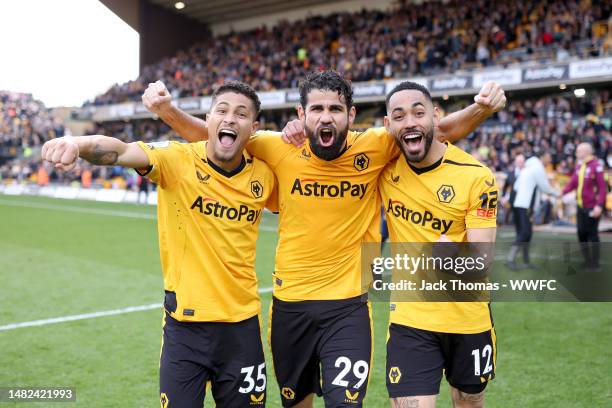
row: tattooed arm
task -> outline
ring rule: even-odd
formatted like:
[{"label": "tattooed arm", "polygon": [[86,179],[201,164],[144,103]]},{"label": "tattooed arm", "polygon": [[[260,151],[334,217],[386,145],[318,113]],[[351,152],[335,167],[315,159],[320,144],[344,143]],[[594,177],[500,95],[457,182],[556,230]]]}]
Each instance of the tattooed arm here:
[{"label": "tattooed arm", "polygon": [[42,159],[54,164],[56,168],[64,170],[72,170],[75,166],[79,156],[91,163],[98,165],[117,165],[125,167],[142,168],[149,166],[149,159],[143,150],[135,143],[125,143],[117,139],[104,136],[97,135],[95,136],[63,137],[54,139],[45,143],[41,153]]}]

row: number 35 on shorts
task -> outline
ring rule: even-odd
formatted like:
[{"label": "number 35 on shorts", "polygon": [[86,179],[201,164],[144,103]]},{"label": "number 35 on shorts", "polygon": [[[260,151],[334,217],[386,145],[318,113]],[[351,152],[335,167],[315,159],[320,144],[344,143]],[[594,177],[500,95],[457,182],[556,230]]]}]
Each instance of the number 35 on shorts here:
[{"label": "number 35 on shorts", "polygon": [[249,366],[241,368],[241,373],[244,377],[241,387],[237,390],[241,393],[246,394],[253,392],[256,393],[260,393],[265,391],[266,387],[266,377],[265,362],[255,366]]}]

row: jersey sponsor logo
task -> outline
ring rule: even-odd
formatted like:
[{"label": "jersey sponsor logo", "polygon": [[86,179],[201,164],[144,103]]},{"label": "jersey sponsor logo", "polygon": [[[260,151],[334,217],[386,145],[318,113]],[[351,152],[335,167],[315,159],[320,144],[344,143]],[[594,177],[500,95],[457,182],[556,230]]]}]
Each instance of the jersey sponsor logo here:
[{"label": "jersey sponsor logo", "polygon": [[293,390],[291,388],[287,387],[283,387],[281,391],[281,395],[286,399],[288,400],[292,400],[295,398],[295,394]]},{"label": "jersey sponsor logo", "polygon": [[427,227],[445,234],[449,231],[453,223],[453,220],[446,220],[434,217],[432,213],[427,210],[423,213],[406,207],[401,201],[389,199],[386,212],[389,213],[397,218],[400,218],[422,227]]},{"label": "jersey sponsor logo", "polygon": [[438,200],[442,203],[448,204],[449,203],[453,200],[455,196],[455,192],[453,186],[449,185],[443,185],[438,189],[437,194]]},{"label": "jersey sponsor logo", "polygon": [[496,209],[477,209],[476,214],[478,217],[489,218],[496,218]]},{"label": "jersey sponsor logo", "polygon": [[198,170],[196,170],[196,175],[200,183],[207,183],[211,176],[210,175],[205,173],[203,174]]},{"label": "jersey sponsor logo", "polygon": [[318,197],[343,198],[346,196],[357,197],[362,200],[367,190],[368,183],[353,184],[348,181],[341,181],[340,184],[325,184],[313,179],[295,179],[294,183],[291,190],[291,194],[298,194],[302,196],[311,197],[309,196]]},{"label": "jersey sponsor logo", "polygon": [[354,166],[358,171],[362,171],[368,168],[369,164],[369,160],[368,156],[364,153],[359,153],[361,154],[357,154],[354,158]]},{"label": "jersey sponsor logo", "polygon": [[251,181],[251,191],[254,197],[257,198],[261,198],[263,194],[263,187],[261,183],[257,180],[253,180],[255,181]]},{"label": "jersey sponsor logo", "polygon": [[395,366],[390,368],[388,376],[390,383],[394,384],[398,384],[401,378],[402,374],[399,368]]},{"label": "jersey sponsor logo", "polygon": [[359,393],[357,390],[353,395],[347,388],[345,391],[346,400],[344,401],[347,403],[352,403],[356,404],[357,402],[357,398],[359,397]]},{"label": "jersey sponsor logo", "polygon": [[257,396],[253,394],[250,395],[250,405],[263,405],[264,403],[264,401],[265,393],[262,393],[258,396]]},{"label": "jersey sponsor logo", "polygon": [[160,398],[160,404],[161,408],[167,408],[169,403],[169,400],[166,394],[165,393],[161,393]]},{"label": "jersey sponsor logo", "polygon": [[256,223],[261,213],[261,210],[254,210],[243,204],[242,204],[237,208],[226,206],[216,199],[207,197],[198,196],[190,207],[191,210],[197,209],[202,214],[218,218],[225,218],[229,220],[238,222],[245,220],[249,222],[253,225]]}]

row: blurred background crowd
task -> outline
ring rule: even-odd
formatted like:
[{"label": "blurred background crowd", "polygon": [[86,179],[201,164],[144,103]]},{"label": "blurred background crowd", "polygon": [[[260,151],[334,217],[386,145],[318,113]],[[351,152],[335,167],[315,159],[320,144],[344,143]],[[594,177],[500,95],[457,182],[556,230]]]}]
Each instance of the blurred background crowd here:
[{"label": "blurred background crowd", "polygon": [[[242,80],[261,90],[295,88],[308,71],[333,67],[354,81],[438,74],[491,65],[504,66],[510,63],[534,60],[540,63],[565,61],[573,57],[587,58],[612,54],[612,37],[609,33],[611,2],[588,0],[491,2],[484,0],[465,2],[451,0],[443,3],[435,1],[417,5],[400,2],[398,8],[388,12],[364,10],[358,13],[338,13],[323,17],[315,16],[296,22],[282,22],[272,28],[262,27],[252,31],[222,35],[191,47],[142,70],[141,76],[134,81],[114,86],[89,104],[99,105],[139,100],[148,83],[163,79],[174,98],[210,95],[215,87],[227,80]],[[545,164],[552,184],[559,190],[567,183],[576,165],[575,150],[580,142],[589,142],[606,170],[612,168],[612,91],[607,87],[591,88],[580,95],[569,90],[508,94],[508,108],[495,115],[459,145],[495,170],[501,186],[516,156],[546,151],[551,155]],[[45,140],[66,134],[64,119],[27,94],[0,91],[0,181],[6,183],[14,181],[42,185],[58,183],[76,186],[137,189],[142,181],[134,171],[115,167],[93,167],[82,161],[75,170],[64,174],[39,162],[39,150]],[[102,134],[128,141],[180,140],[179,136],[161,121],[144,119],[89,124],[83,134]],[[356,128],[381,126],[385,110],[383,102],[359,105]],[[263,111],[260,128],[279,130],[296,115],[293,110]],[[463,97],[446,97],[435,102],[448,114],[466,106],[472,101]],[[567,214],[561,211],[552,217],[567,219]],[[445,7],[445,18],[439,18],[439,7]]]}]

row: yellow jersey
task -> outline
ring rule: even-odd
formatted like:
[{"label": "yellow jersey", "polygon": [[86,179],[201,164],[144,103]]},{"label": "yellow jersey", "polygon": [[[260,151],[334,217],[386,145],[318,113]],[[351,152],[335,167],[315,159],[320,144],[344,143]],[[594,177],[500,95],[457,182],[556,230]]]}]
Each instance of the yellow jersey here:
[{"label": "yellow jersey", "polygon": [[[380,185],[383,206],[387,220],[391,242],[407,242],[426,243],[438,241],[442,233],[454,242],[467,242],[466,228],[496,228],[496,207],[498,191],[492,171],[462,150],[449,144],[442,159],[429,167],[420,169],[410,166],[404,157],[400,157],[385,170],[381,178]],[[488,302],[398,302],[391,305],[390,322],[425,330],[449,333],[479,333],[491,329],[492,323]]]},{"label": "yellow jersey", "polygon": [[340,157],[330,161],[321,160],[310,149],[308,143],[300,148],[284,143],[277,132],[258,131],[247,146],[247,150],[254,156],[266,161],[277,177],[279,196],[279,240],[276,253],[273,281],[274,296],[284,301],[328,300],[346,299],[367,293],[370,281],[361,277],[361,242],[380,241],[380,205],[378,189],[379,176],[392,158],[399,156],[399,150],[384,128],[372,128],[362,132],[348,131],[346,149]]},{"label": "yellow jersey", "polygon": [[260,303],[254,266],[258,228],[266,204],[270,198],[276,195],[274,175],[266,164],[244,152],[242,166],[229,174],[206,158],[206,142],[187,144],[168,142],[146,144],[138,142],[150,160],[147,176],[158,185],[158,227],[160,254],[165,291],[171,294],[177,304],[169,304],[166,296],[166,310],[178,321],[219,322],[234,322],[241,321],[259,314]]}]

